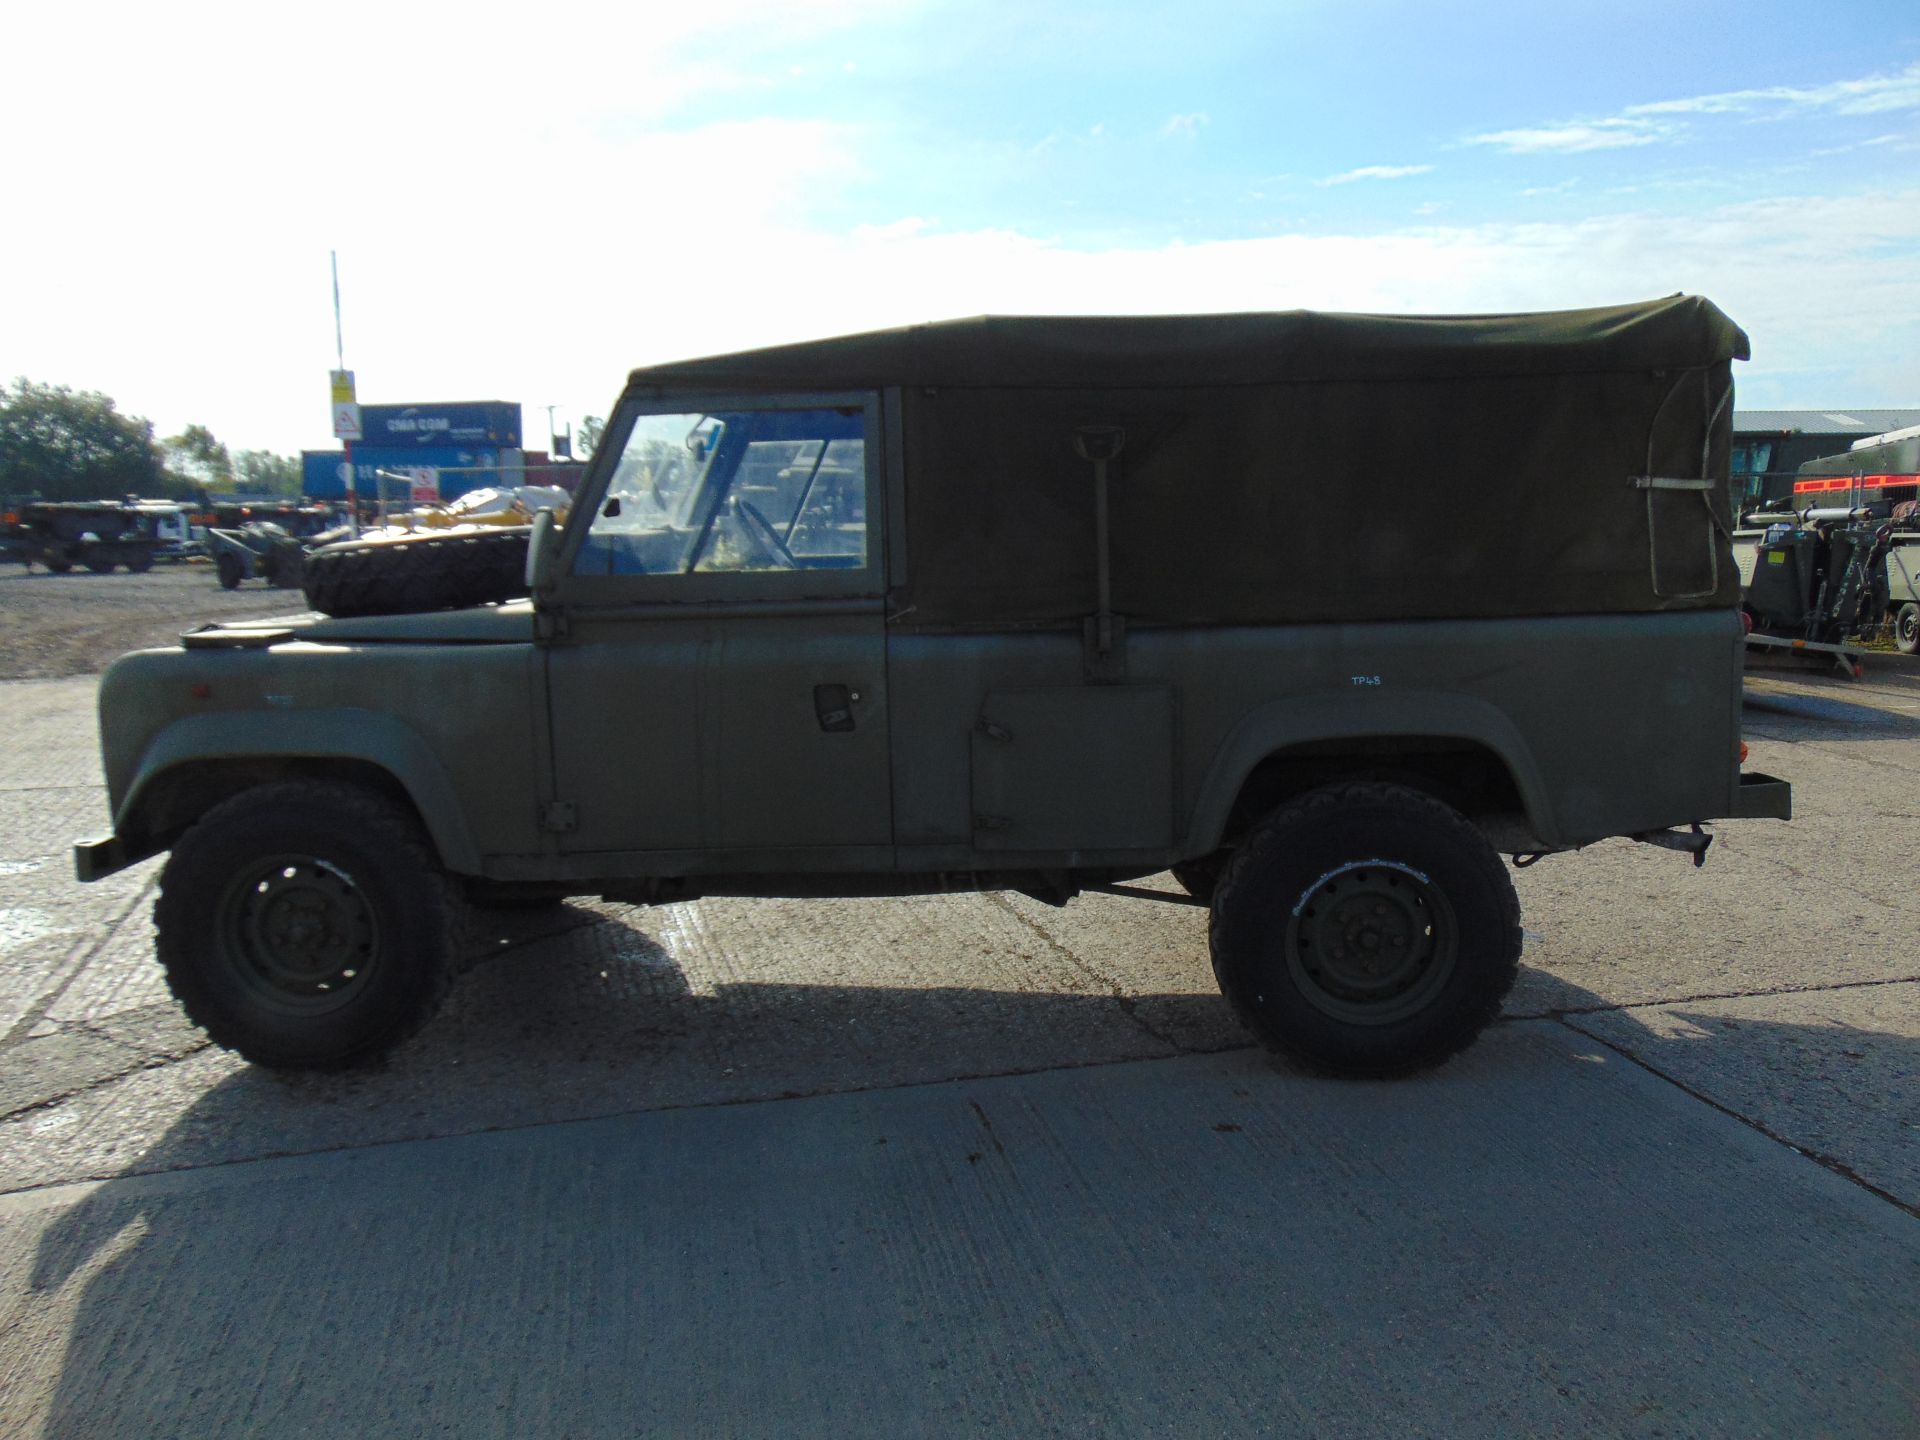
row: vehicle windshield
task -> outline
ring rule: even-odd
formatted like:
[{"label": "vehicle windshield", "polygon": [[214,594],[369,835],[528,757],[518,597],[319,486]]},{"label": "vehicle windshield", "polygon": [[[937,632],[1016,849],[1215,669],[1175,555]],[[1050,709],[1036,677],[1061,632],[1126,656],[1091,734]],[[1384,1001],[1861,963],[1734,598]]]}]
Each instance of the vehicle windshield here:
[{"label": "vehicle windshield", "polygon": [[645,415],[636,417],[575,564],[576,575],[671,574],[808,569],[859,569],[867,563],[865,414],[856,406]]},{"label": "vehicle windshield", "polygon": [[[692,515],[702,482],[724,432],[724,422],[698,414],[639,415],[635,421],[593,525],[592,539],[607,556],[607,564],[591,563],[592,570],[637,569],[654,572],[679,572],[697,533]],[[614,551],[624,552],[628,564],[614,564]]]}]

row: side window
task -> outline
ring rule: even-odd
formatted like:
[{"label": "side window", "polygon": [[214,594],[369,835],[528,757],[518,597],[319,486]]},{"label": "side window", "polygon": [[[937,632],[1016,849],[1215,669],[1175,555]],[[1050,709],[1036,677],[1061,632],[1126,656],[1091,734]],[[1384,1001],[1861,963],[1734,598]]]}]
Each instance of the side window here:
[{"label": "side window", "polygon": [[638,415],[633,423],[609,486],[586,535],[573,571],[580,575],[724,573],[864,568],[868,555],[865,412],[856,406]]}]

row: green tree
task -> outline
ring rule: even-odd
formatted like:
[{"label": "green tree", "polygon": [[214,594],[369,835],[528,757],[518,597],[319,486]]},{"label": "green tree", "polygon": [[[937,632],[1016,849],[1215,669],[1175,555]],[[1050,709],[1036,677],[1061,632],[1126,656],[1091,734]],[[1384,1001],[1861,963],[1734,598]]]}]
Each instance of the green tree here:
[{"label": "green tree", "polygon": [[118,497],[126,494],[163,495],[182,493],[165,475],[149,421],[117,413],[113,399],[101,393],[39,384],[17,377],[10,390],[0,390],[0,491],[12,495],[37,494],[47,500],[83,500]]},{"label": "green tree", "polygon": [[180,435],[169,437],[161,442],[168,470],[190,488],[229,490],[234,486],[233,464],[226,445],[215,438],[209,428],[192,423]]},{"label": "green tree", "polygon": [[583,459],[591,455],[604,436],[605,422],[602,417],[587,414],[580,422],[575,435],[574,450],[576,459]]},{"label": "green tree", "polygon": [[265,450],[241,450],[233,457],[233,474],[236,487],[246,494],[300,496],[302,488],[302,467],[299,458],[279,455]]}]

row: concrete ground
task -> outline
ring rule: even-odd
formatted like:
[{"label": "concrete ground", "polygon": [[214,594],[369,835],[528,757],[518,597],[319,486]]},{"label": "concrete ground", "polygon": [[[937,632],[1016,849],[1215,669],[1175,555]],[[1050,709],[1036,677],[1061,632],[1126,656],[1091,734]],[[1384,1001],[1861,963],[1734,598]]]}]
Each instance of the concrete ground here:
[{"label": "concrete ground", "polygon": [[873,902],[708,901],[653,910],[592,902],[499,930],[438,1021],[383,1066],[337,1077],[275,1078],[208,1046],[173,1008],[151,957],[152,863],[89,888],[71,882],[67,845],[106,826],[87,678],[0,684],[10,726],[0,797],[0,1435],[701,1434],[1920,1435],[1920,862],[1920,670],[1887,662],[1861,682],[1761,677],[1749,682],[1750,765],[1794,781],[1795,821],[1727,823],[1706,867],[1621,841],[1519,871],[1528,961],[1503,1022],[1461,1060],[1409,1082],[1339,1083],[1279,1069],[1249,1047],[1212,987],[1200,911],[1094,896],[1057,911],[1008,895]]}]

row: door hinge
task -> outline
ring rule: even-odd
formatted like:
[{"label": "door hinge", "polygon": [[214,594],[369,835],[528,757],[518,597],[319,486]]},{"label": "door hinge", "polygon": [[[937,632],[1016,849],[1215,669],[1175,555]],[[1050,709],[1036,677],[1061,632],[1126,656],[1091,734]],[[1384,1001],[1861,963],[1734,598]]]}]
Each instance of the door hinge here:
[{"label": "door hinge", "polygon": [[536,639],[549,642],[565,641],[569,635],[568,614],[563,610],[542,609],[537,607],[534,613],[534,624]]},{"label": "door hinge", "polygon": [[977,831],[1002,832],[1012,829],[1014,821],[1009,817],[987,813],[975,813],[973,818],[974,827]]},{"label": "door hinge", "polygon": [[552,801],[545,806],[541,816],[540,827],[543,831],[553,833],[567,833],[575,830],[577,821],[576,808],[573,802],[563,801]]}]

